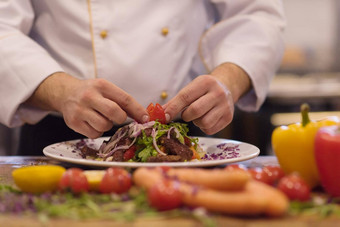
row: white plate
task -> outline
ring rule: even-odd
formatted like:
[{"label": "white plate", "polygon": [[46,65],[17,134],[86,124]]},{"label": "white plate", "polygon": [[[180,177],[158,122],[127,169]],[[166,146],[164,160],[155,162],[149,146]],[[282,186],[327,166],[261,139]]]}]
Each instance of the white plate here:
[{"label": "white plate", "polygon": [[103,137],[93,140],[89,139],[68,141],[54,144],[48,146],[43,149],[43,153],[47,156],[62,161],[77,164],[89,166],[109,167],[113,166],[122,167],[130,167],[134,168],[141,167],[167,166],[178,167],[192,167],[215,166],[243,161],[257,157],[261,151],[254,145],[233,140],[205,137],[198,137],[200,146],[206,151],[208,156],[219,156],[220,159],[183,162],[160,162],[156,163],[124,162],[112,162],[83,159],[77,146],[77,145],[83,141],[89,146],[93,148],[98,149],[104,140],[106,140],[110,137]]}]

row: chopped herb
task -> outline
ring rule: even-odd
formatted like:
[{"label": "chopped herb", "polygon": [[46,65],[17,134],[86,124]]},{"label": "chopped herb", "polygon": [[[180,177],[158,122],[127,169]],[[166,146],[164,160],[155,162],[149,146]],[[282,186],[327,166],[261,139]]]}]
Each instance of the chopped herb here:
[{"label": "chopped herb", "polygon": [[[141,162],[146,162],[149,157],[152,156],[153,156],[155,149],[153,147],[149,147],[149,146],[145,148],[139,152],[137,157],[139,158]],[[157,151],[156,154],[157,156]]]},{"label": "chopped herb", "polygon": [[312,201],[305,202],[293,201],[290,204],[290,214],[293,215],[311,215],[318,216],[322,218],[324,218],[330,216],[336,216],[340,217],[340,211],[339,198],[334,198],[322,197],[318,195],[315,195]]},{"label": "chopped herb", "polygon": [[189,217],[199,221],[205,226],[213,226],[214,220],[205,213],[201,214],[198,212],[192,212],[185,208],[162,212],[158,212],[148,205],[145,191],[134,187],[130,189],[129,193],[121,195],[115,194],[108,194],[86,193],[79,195],[74,195],[70,193],[46,193],[39,195],[34,195],[21,192],[11,186],[0,184],[0,213],[11,213],[21,215],[36,215],[39,220],[43,223],[47,223],[50,218],[63,218],[76,220],[99,219],[108,219],[120,221],[133,221],[137,218],[146,217],[169,218],[180,217]]}]

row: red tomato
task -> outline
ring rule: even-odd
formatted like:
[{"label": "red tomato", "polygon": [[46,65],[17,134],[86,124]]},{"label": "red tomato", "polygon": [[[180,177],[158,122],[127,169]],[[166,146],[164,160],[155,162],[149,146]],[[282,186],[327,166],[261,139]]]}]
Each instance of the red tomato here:
[{"label": "red tomato", "polygon": [[121,194],[126,192],[130,189],[132,184],[131,175],[129,172],[124,169],[116,167],[111,167],[106,170],[106,171],[100,183],[99,189],[101,193],[114,193]]},{"label": "red tomato", "polygon": [[229,164],[231,165],[227,165],[225,168],[225,170],[236,170],[234,169],[241,170],[247,170],[247,167],[245,165],[239,164]]},{"label": "red tomato", "polygon": [[263,183],[270,184],[270,179],[267,173],[265,172],[260,168],[252,168],[247,171],[251,174],[252,178]]},{"label": "red tomato", "polygon": [[126,151],[125,152],[123,156],[125,162],[126,161],[127,161],[131,159],[135,156],[136,148],[136,146],[134,145],[132,146]]},{"label": "red tomato", "polygon": [[310,199],[310,191],[311,191],[309,186],[299,175],[295,174],[290,174],[288,175],[283,177],[279,182],[277,188],[287,195],[287,196],[290,200],[307,201]]},{"label": "red tomato", "polygon": [[82,170],[78,168],[71,168],[67,170],[66,170],[63,175],[59,182],[58,187],[60,191],[70,190],[74,193],[79,194],[77,193],[85,192],[89,191],[89,185],[86,177]]},{"label": "red tomato", "polygon": [[163,180],[157,184],[155,184],[148,190],[147,195],[149,204],[153,207],[160,211],[162,211],[174,209],[180,207],[182,203],[181,194],[178,187],[177,187],[176,183],[173,182],[169,180]]},{"label": "red tomato", "polygon": [[324,127],[319,129],[315,137],[315,158],[319,174],[322,187],[324,188],[326,192],[335,197],[340,197],[340,130],[339,126],[330,126],[328,127]]},{"label": "red tomato", "polygon": [[157,120],[161,123],[164,124],[166,123],[166,119],[164,110],[160,104],[156,103],[156,105],[155,105],[152,103],[151,102],[147,108],[147,111],[149,115],[150,118],[149,121],[153,121]]},{"label": "red tomato", "polygon": [[274,185],[278,183],[278,182],[285,174],[281,168],[282,167],[276,166],[264,166],[262,170],[266,175],[267,173],[269,183],[270,185]]}]

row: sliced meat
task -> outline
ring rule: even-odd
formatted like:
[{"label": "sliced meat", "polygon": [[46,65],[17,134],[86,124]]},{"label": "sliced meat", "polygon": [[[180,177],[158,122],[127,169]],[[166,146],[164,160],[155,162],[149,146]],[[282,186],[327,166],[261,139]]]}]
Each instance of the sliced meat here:
[{"label": "sliced meat", "polygon": [[182,160],[181,156],[177,155],[165,155],[167,156],[162,155],[158,155],[156,156],[150,156],[147,160],[147,162],[178,162]]},{"label": "sliced meat", "polygon": [[112,156],[112,161],[123,162],[124,160],[124,154],[125,150],[118,150],[114,152]]},{"label": "sliced meat", "polygon": [[193,151],[187,146],[183,144],[181,144],[177,139],[169,138],[165,137],[167,136],[163,136],[159,138],[159,144],[164,146],[166,151],[169,155],[177,155],[181,157],[181,161],[191,160],[193,155]]},{"label": "sliced meat", "polygon": [[85,146],[83,148],[82,146],[81,153],[82,157],[85,158],[88,156],[93,157],[97,157],[98,150],[90,148],[91,147]]},{"label": "sliced meat", "polygon": [[133,141],[131,139],[127,137],[123,137],[122,140],[121,138],[117,144],[117,146],[121,146],[128,145]]}]

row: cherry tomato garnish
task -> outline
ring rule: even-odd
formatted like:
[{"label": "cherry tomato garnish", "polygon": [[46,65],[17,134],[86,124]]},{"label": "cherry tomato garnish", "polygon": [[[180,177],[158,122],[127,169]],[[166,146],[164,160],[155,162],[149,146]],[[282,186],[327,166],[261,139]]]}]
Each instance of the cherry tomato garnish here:
[{"label": "cherry tomato garnish", "polygon": [[62,176],[62,177],[59,182],[58,186],[59,190],[64,191],[69,190],[76,194],[89,191],[89,184],[85,175],[82,169],[76,168],[71,168],[67,170],[66,170]]},{"label": "cherry tomato garnish", "polygon": [[291,174],[284,176],[279,182],[277,188],[287,195],[287,197],[291,200],[304,201],[308,201],[310,198],[310,191],[311,191],[309,186],[299,175],[295,174]]},{"label": "cherry tomato garnish", "polygon": [[131,175],[129,172],[122,168],[115,167],[111,167],[106,170],[106,171],[100,183],[99,189],[101,193],[114,193],[121,194],[126,192],[130,189],[132,184]]},{"label": "cherry tomato garnish", "polygon": [[166,119],[164,110],[160,104],[158,103],[157,102],[155,106],[153,103],[150,103],[148,107],[147,106],[147,111],[149,115],[149,121],[154,121],[158,120],[160,123],[164,124],[166,123]]},{"label": "cherry tomato garnish", "polygon": [[168,210],[175,209],[181,206],[182,202],[181,193],[178,186],[176,183],[165,179],[155,184],[148,190],[147,195],[148,201],[150,205],[151,206],[155,208],[159,211],[164,211]]}]

